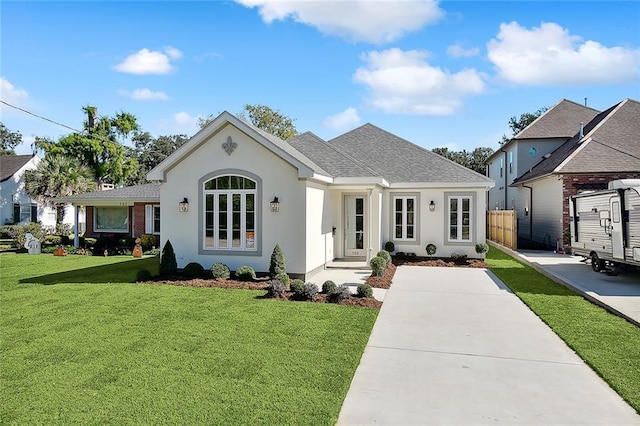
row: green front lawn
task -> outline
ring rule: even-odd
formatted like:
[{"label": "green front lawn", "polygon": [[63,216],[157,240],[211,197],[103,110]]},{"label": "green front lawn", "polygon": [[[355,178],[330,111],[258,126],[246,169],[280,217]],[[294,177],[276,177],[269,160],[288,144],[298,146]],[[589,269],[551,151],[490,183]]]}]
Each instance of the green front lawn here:
[{"label": "green front lawn", "polygon": [[261,291],[131,284],[139,270],[157,268],[157,258],[135,259],[128,257],[37,256],[6,254],[0,256],[1,277],[0,356],[0,424],[334,424],[378,312],[372,309],[299,302],[284,302],[260,299]]},{"label": "green front lawn", "polygon": [[523,264],[501,251],[492,247],[486,258],[492,272],[501,280],[534,312],[614,389],[640,413],[640,328],[620,318],[593,304],[571,290],[545,277],[530,267]]}]

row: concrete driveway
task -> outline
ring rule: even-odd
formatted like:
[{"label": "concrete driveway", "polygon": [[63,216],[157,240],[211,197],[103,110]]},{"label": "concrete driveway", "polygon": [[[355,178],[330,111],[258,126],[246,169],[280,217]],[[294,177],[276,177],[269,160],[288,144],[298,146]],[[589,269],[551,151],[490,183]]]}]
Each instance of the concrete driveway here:
[{"label": "concrete driveway", "polygon": [[340,413],[338,425],[372,424],[445,424],[466,425],[503,423],[508,424],[640,425],[640,417],[535,315],[491,273],[485,269],[439,268],[400,266],[396,273],[393,286],[389,290]]}]

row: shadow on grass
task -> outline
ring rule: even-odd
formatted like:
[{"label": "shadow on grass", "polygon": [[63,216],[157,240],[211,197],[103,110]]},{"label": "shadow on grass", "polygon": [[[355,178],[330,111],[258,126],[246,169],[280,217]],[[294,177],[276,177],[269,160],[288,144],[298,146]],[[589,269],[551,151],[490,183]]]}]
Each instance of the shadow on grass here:
[{"label": "shadow on grass", "polygon": [[139,259],[111,264],[78,269],[64,272],[42,275],[33,277],[23,278],[19,282],[23,284],[38,284],[51,285],[65,283],[135,283],[139,271],[146,269],[152,272],[157,272],[158,266],[158,261],[157,257],[149,257],[151,258]]}]

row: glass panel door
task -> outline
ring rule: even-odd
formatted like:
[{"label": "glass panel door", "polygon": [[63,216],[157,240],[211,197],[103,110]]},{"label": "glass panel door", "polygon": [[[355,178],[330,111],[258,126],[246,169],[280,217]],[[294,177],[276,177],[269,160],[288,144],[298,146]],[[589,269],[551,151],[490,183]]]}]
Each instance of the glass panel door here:
[{"label": "glass panel door", "polygon": [[365,197],[359,196],[344,196],[345,222],[345,244],[344,257],[360,257],[366,255],[365,248],[365,226],[366,220]]}]

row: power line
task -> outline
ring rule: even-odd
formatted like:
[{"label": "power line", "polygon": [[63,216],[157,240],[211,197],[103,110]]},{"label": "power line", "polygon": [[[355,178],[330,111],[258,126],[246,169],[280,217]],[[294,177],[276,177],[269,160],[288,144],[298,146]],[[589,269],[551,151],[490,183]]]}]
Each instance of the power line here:
[{"label": "power line", "polygon": [[1,103],[10,107],[18,110],[33,116],[49,122],[54,124],[68,129],[78,133],[82,133],[82,131],[71,127],[53,120],[34,113],[32,112],[11,104],[5,101],[0,99]]}]

